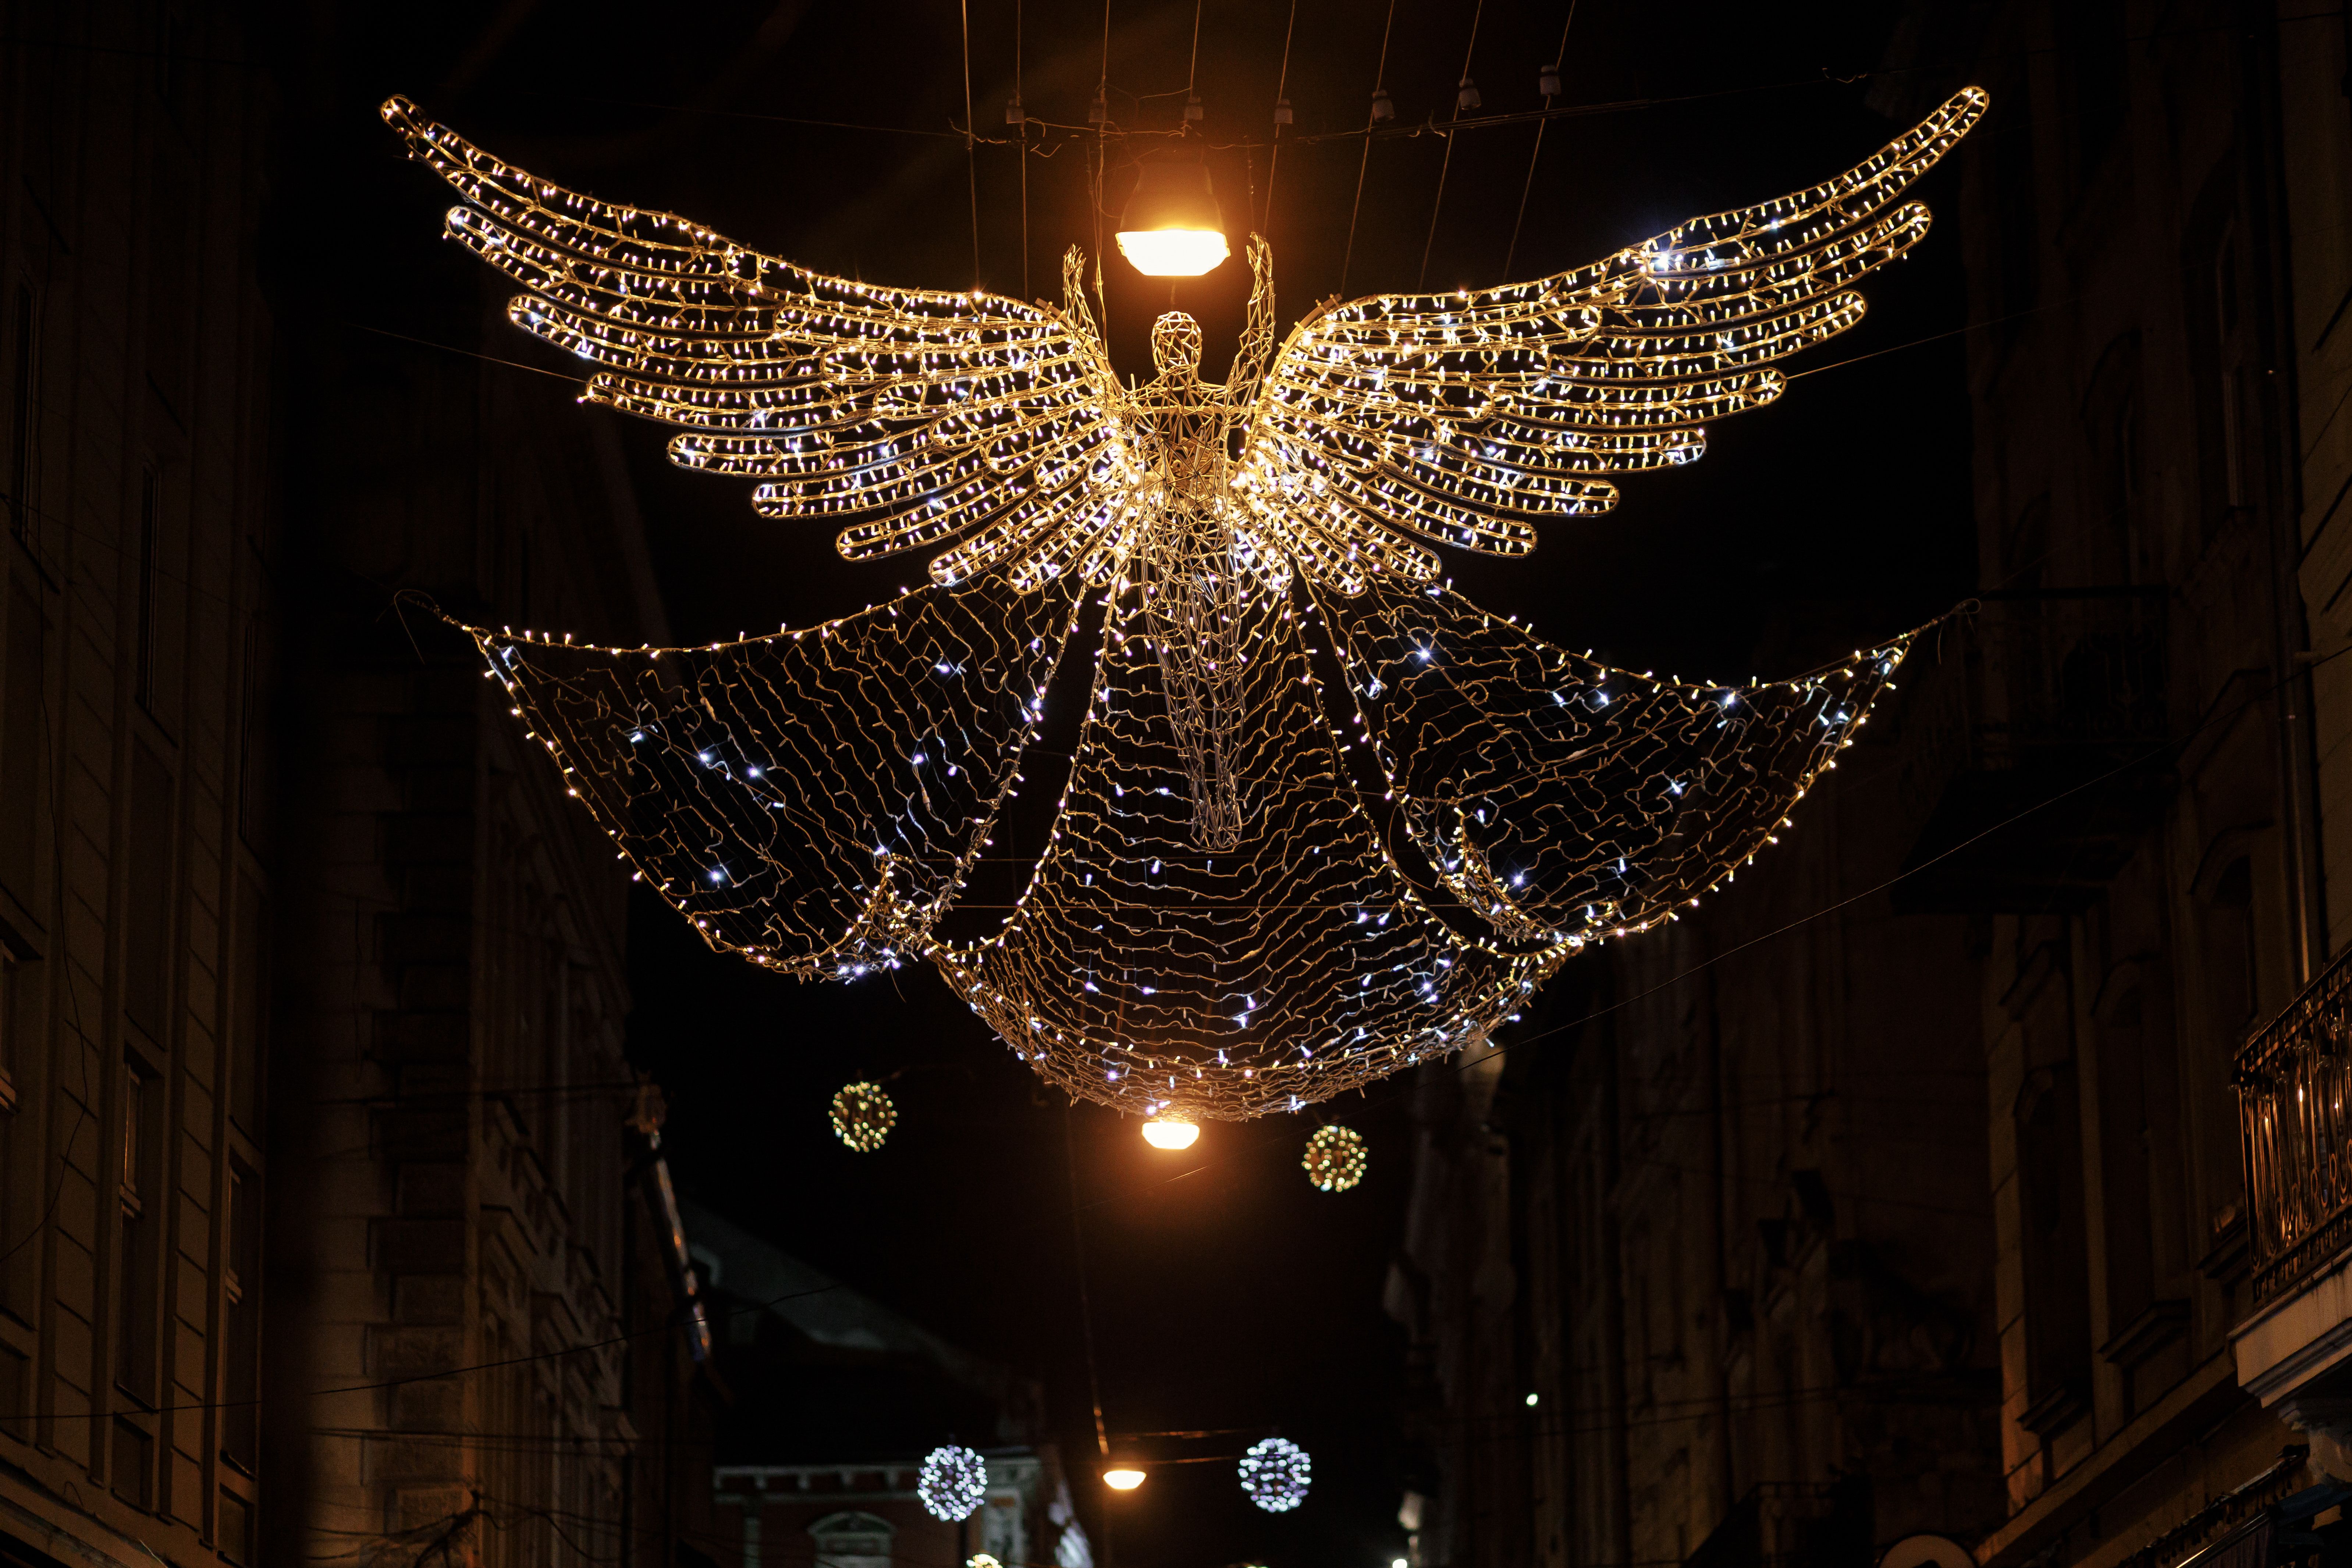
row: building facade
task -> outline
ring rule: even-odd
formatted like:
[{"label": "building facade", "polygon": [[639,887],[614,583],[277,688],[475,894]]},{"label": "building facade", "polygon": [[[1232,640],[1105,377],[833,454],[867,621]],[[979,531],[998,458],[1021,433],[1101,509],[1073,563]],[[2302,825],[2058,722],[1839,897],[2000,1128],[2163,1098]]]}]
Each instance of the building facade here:
[{"label": "building facade", "polygon": [[1837,775],[1749,879],[1662,933],[1613,946],[1528,1020],[1548,1042],[1427,1072],[1418,1089],[1417,1183],[1389,1300],[1416,1341],[1415,1461],[1403,1511],[1421,1564],[1688,1563],[2176,1568],[2199,1555],[2265,1565],[2340,1549],[2352,1188],[2340,1142],[2352,703],[2352,523],[2341,516],[2352,456],[2345,403],[2352,143],[2343,20],[2278,6],[2087,3],[1907,6],[1871,101],[1903,124],[1964,81],[1989,88],[1994,106],[1937,204],[1942,239],[1964,252],[1977,610],[1919,649]]},{"label": "building facade", "polygon": [[393,155],[373,114],[377,72],[424,68],[362,47],[369,22],[327,9],[293,29],[242,7],[173,3],[9,6],[0,19],[0,1560],[13,1563],[690,1563],[709,1524],[708,1341],[647,1098],[624,1059],[625,876],[510,719],[467,640],[392,591],[412,587],[470,620],[554,620],[659,641],[663,622],[618,454],[557,378],[488,361],[470,347],[500,322],[487,280],[434,239],[429,184]]},{"label": "building facade", "polygon": [[[961,1349],[709,1210],[689,1203],[684,1207],[691,1256],[719,1324],[717,1363],[735,1401],[718,1424],[713,1476],[713,1555],[753,1568],[909,1568],[967,1562],[983,1552],[1003,1564],[1094,1568],[1095,1556],[1048,1427],[1041,1385]],[[944,1521],[926,1507],[917,1488],[925,1456],[948,1442],[977,1450],[986,1464],[985,1500],[967,1521]]]}]

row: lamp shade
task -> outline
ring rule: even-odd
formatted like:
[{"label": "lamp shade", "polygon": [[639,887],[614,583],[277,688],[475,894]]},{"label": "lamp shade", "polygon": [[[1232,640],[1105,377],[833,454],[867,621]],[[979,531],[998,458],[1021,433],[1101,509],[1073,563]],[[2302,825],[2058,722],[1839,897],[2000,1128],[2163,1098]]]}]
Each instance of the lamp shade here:
[{"label": "lamp shade", "polygon": [[1212,270],[1230,255],[1220,210],[1203,163],[1154,160],[1140,164],[1138,182],[1122,213],[1117,237],[1120,250],[1139,271],[1153,277],[1193,277]]}]

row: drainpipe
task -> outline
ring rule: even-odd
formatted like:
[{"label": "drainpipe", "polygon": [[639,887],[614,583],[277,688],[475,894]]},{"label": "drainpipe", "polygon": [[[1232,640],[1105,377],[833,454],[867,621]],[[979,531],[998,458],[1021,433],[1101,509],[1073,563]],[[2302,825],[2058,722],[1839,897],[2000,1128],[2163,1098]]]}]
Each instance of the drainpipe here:
[{"label": "drainpipe", "polygon": [[2265,281],[2272,297],[2263,380],[2272,389],[2273,455],[2281,468],[2268,536],[2273,571],[2273,650],[2283,779],[2281,796],[2289,889],[2289,951],[2295,973],[2290,994],[2298,993],[2314,979],[2326,953],[2326,921],[2315,801],[2316,763],[2310,726],[2314,693],[2308,658],[2309,638],[2299,578],[2303,482],[2297,377],[2299,341],[2293,314],[2293,262],[2285,203],[2284,127],[2278,90],[2275,20],[2250,33],[2245,87],[2264,142],[2257,190],[2265,207],[2259,230],[2268,237],[2273,260]]}]

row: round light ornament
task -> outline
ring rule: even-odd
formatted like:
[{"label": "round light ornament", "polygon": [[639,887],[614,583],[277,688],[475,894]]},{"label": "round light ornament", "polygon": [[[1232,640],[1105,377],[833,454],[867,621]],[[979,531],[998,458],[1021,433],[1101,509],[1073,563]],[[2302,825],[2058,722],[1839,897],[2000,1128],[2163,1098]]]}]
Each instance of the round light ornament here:
[{"label": "round light ornament", "polygon": [[862,1081],[846,1084],[833,1098],[830,1108],[831,1125],[839,1138],[854,1151],[868,1153],[880,1148],[898,1120],[895,1106],[878,1084]]},{"label": "round light ornament", "polygon": [[1331,1193],[1344,1192],[1357,1185],[1364,1176],[1368,1163],[1367,1146],[1362,1137],[1351,1129],[1335,1124],[1321,1128],[1308,1140],[1301,1164],[1313,1184],[1323,1192]]},{"label": "round light ornament", "polygon": [[917,1494],[924,1508],[936,1518],[948,1522],[958,1522],[976,1512],[985,1500],[987,1476],[985,1462],[976,1451],[954,1444],[935,1448],[925,1458],[918,1478]]},{"label": "round light ornament", "polygon": [[1278,1436],[1265,1439],[1249,1447],[1237,1467],[1242,1489],[1255,1505],[1267,1512],[1286,1512],[1301,1505],[1311,1484],[1311,1462],[1306,1451],[1288,1440]]}]

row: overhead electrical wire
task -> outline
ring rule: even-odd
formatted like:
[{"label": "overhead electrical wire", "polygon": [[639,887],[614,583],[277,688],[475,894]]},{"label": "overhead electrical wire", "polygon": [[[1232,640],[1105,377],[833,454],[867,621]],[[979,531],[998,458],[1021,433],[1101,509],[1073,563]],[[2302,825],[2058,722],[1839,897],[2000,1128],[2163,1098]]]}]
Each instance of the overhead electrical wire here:
[{"label": "overhead electrical wire", "polygon": [[970,200],[974,289],[980,287],[982,271],[976,174],[976,127],[974,122],[971,81],[969,13],[969,0],[959,0],[962,28],[962,73],[966,106],[965,135]]},{"label": "overhead electrical wire", "polygon": [[1259,225],[1261,233],[1271,233],[1271,215],[1284,121],[1280,117],[1286,110],[1286,84],[1287,66],[1296,22],[1297,0],[1291,0],[1277,86],[1276,116],[1270,143],[1269,169],[1263,216]]},{"label": "overhead electrical wire", "polygon": [[[1516,253],[1549,119],[1538,121],[1534,143],[1503,271],[1506,282],[1512,278]],[[1575,0],[1570,1],[1552,69],[1557,72],[1564,68],[1566,47],[1575,11]],[[1544,108],[1548,111],[1552,108],[1553,91],[1544,94]],[[1555,89],[1564,89],[1564,83],[1555,75],[1547,79]]]},{"label": "overhead electrical wire", "polygon": [[[1454,143],[1450,132],[1445,139],[1445,146],[1428,231],[1416,283],[1416,289],[1425,288],[1428,265],[1442,209],[1443,199]],[[1483,0],[1477,0],[1453,116],[1448,128],[1459,122],[1465,100],[1472,93],[1470,67],[1483,11]]]},{"label": "overhead electrical wire", "polygon": [[1393,22],[1395,0],[1390,0],[1376,72],[1375,89],[1363,134],[1365,140],[1346,244],[1338,293],[1344,298],[1347,292],[1347,281],[1351,264],[1353,242],[1356,235],[1370,153],[1372,130],[1379,119],[1378,109],[1384,88],[1385,64]]},{"label": "overhead electrical wire", "polygon": [[1015,78],[1014,104],[1021,109],[1022,120],[1017,128],[1017,155],[1021,210],[1022,274],[1022,294],[1024,300],[1031,297],[1030,265],[1030,247],[1026,171],[1028,121],[1023,90],[1023,0],[1016,0],[1015,34]]}]

